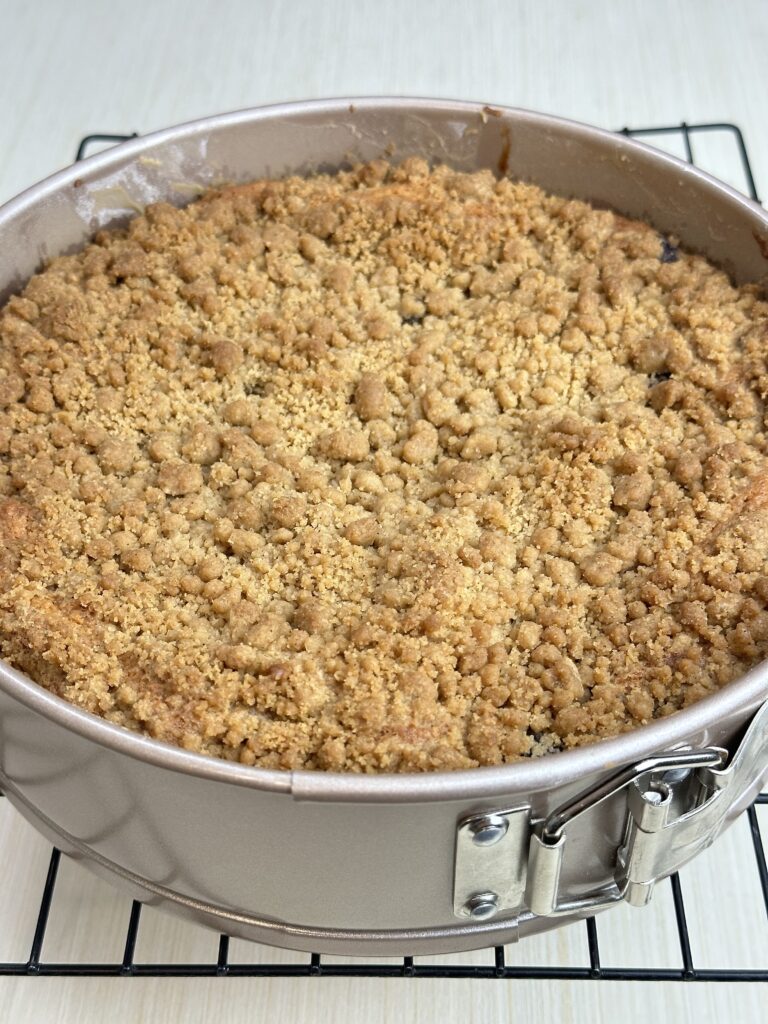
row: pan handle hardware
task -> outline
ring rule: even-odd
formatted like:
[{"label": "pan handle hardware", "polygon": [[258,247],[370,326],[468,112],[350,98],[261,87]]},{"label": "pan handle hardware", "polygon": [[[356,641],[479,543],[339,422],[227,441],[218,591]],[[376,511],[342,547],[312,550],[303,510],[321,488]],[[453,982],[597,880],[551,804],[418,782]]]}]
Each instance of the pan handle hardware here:
[{"label": "pan handle hardware", "polygon": [[[638,907],[650,902],[656,880],[671,874],[712,843],[723,828],[733,807],[757,786],[768,771],[768,701],[757,711],[732,757],[720,747],[663,752],[623,768],[557,808],[543,820],[531,822],[529,805],[473,815],[458,822],[454,886],[454,912],[457,917],[484,919],[516,910],[518,919],[591,913],[621,900]],[[567,849],[570,826],[586,813],[608,799],[625,800],[625,819],[612,882],[573,900],[562,894],[560,880]]]},{"label": "pan handle hardware", "polygon": [[526,804],[518,807],[469,816],[460,822],[457,831],[454,888],[454,916],[476,920],[487,920],[503,911],[519,908],[524,895],[528,842],[530,834],[530,806]]},{"label": "pan handle hardware", "polygon": [[[616,859],[620,860],[636,817],[650,828],[651,822],[664,821],[672,801],[673,787],[662,780],[667,773],[677,773],[682,783],[692,778],[693,769],[722,768],[727,758],[727,751],[713,747],[692,751],[670,752],[651,757],[622,769],[608,779],[556,809],[535,830],[530,839],[526,899],[529,909],[538,916],[549,916],[574,912],[573,902],[561,902],[559,898],[559,883],[567,842],[566,828],[583,814],[610,798],[629,790],[628,813],[624,840]],[[586,898],[588,908],[593,898],[600,903],[613,902],[629,896],[617,879],[617,892],[612,888],[581,899],[579,909]],[[692,783],[696,792],[692,799],[697,803],[705,799],[699,792],[701,784],[697,775]],[[652,888],[646,890],[645,903],[650,899]],[[656,880],[647,879],[640,883],[651,883]]]}]

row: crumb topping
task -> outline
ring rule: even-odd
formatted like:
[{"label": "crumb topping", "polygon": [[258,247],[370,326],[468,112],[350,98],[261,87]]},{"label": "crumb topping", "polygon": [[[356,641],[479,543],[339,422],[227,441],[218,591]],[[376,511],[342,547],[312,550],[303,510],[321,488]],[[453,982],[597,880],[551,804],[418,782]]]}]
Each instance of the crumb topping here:
[{"label": "crumb topping", "polygon": [[755,286],[735,288],[721,271],[640,223],[485,172],[465,174],[411,159],[396,167],[379,161],[334,175],[258,182],[209,192],[182,210],[156,203],[121,230],[100,232],[84,251],[56,259],[0,312],[0,652],[55,694],[112,722],[194,751],[266,767],[374,772],[455,769],[500,763],[589,743],[672,713],[723,686],[768,655],[768,471],[765,397],[768,393],[768,306]]}]

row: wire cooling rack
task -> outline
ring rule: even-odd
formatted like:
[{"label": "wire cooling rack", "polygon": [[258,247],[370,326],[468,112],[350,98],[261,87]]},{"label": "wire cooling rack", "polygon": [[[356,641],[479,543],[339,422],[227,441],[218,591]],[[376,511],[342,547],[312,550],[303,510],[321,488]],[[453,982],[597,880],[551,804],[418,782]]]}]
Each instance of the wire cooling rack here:
[{"label": "wire cooling rack", "polygon": [[[0,961],[0,976],[53,976],[178,977],[205,976],[264,977],[339,976],[653,981],[768,982],[768,871],[759,818],[768,814],[768,792],[764,794],[710,851],[662,884],[648,909],[616,908],[598,920],[591,918],[549,935],[544,947],[539,936],[511,946],[471,953],[429,957],[342,958],[275,950],[222,936],[205,933],[206,944],[184,942],[182,937],[195,928],[118,895],[77,868],[62,881],[68,863],[55,848],[47,855],[44,841],[1,802],[0,823],[22,840],[8,842],[20,859],[17,865],[5,863],[0,878],[0,958],[4,953],[3,887],[35,870],[41,875],[42,892],[27,902],[32,936],[26,959]],[[643,138],[709,170],[715,162],[718,174],[754,198],[758,197],[744,139],[738,126],[729,123],[683,124],[656,128],[622,129],[623,134]],[[153,914],[170,923],[171,938],[185,950],[211,949],[211,958],[166,956],[140,954],[144,933],[158,930]],[[93,901],[118,901],[110,918],[119,934],[92,937],[93,920]],[[98,134],[85,136],[76,152],[78,161],[98,145],[115,144],[135,135]],[[617,950],[616,914],[621,910],[631,914],[632,949]],[[95,944],[122,952],[114,958],[82,957],[82,947],[92,952]],[[700,864],[713,853],[721,859],[708,876],[695,877]],[[636,966],[637,947],[644,947],[652,964]],[[715,955],[706,940],[716,934],[726,938]],[[520,963],[519,951],[538,951],[531,963]],[[668,964],[657,966],[655,956],[663,945]],[[55,938],[68,951],[65,960],[57,955]],[[580,946],[581,963],[566,962]],[[706,918],[725,890],[727,898]],[[748,929],[749,943],[738,942]]]}]

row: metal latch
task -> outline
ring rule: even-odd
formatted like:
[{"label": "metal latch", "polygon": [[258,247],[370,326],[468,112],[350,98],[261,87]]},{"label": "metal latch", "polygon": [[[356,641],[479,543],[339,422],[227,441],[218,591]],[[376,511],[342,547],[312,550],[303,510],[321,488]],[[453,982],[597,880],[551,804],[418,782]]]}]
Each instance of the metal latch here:
[{"label": "metal latch", "polygon": [[[531,821],[530,805],[473,815],[458,822],[454,884],[454,914],[459,917],[485,919],[516,910],[519,917],[564,915],[589,912],[622,900],[639,907],[650,900],[655,882],[675,871],[716,839],[732,806],[768,767],[768,702],[757,711],[726,768],[729,752],[719,747],[664,752],[628,766],[559,807],[544,820]],[[613,879],[599,889],[571,899],[561,893],[560,878],[567,848],[567,829],[575,820],[607,799],[618,797],[625,800],[625,820],[622,840],[617,851]]]}]

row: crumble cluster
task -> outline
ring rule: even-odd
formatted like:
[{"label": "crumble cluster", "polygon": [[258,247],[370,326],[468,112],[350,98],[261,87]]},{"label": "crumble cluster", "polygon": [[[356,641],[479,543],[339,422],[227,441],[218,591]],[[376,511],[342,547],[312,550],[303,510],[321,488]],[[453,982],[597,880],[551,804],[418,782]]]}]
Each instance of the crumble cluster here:
[{"label": "crumble cluster", "polygon": [[102,232],[80,253],[54,259],[0,313],[0,652],[53,693],[114,723],[195,751],[258,766],[366,772],[421,771],[491,765],[593,742],[669,714],[729,683],[768,654],[768,471],[764,399],[768,393],[768,306],[755,286],[734,288],[724,273],[637,222],[485,172],[465,174],[411,159],[396,167],[380,161],[330,176],[261,182],[211,191],[182,210],[154,204],[122,230]]}]

